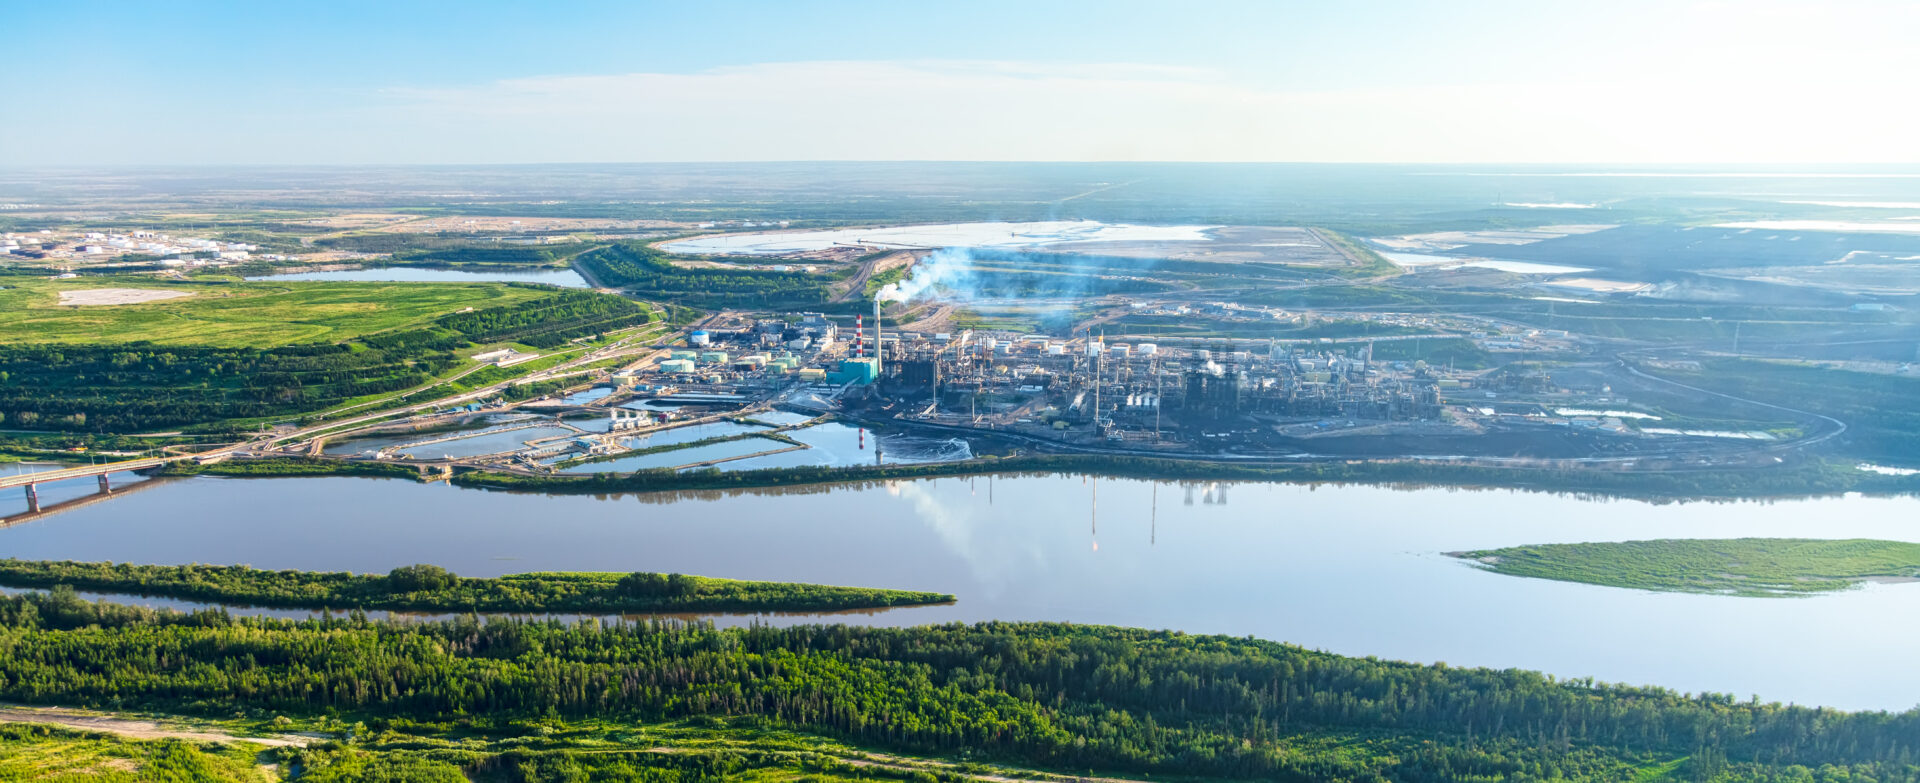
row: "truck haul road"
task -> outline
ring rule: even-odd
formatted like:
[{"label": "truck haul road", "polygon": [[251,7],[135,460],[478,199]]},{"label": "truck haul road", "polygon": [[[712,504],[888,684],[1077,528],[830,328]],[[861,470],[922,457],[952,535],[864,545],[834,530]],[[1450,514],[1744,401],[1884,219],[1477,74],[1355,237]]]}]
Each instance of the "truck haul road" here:
[{"label": "truck haul road", "polygon": [[[466,392],[404,407],[385,409],[342,420],[330,421],[209,452],[203,452],[191,456],[201,458],[230,455],[242,451],[271,449],[282,443],[300,440],[319,433],[386,418],[398,414],[408,414],[466,403],[493,395],[515,386],[579,374],[576,369],[584,365],[612,358],[638,356],[634,364],[655,359],[669,350],[654,344],[627,347],[626,342],[637,337],[637,333],[606,347],[591,351],[577,358],[523,377],[511,379]],[[669,336],[669,343],[681,336],[677,330]]]}]

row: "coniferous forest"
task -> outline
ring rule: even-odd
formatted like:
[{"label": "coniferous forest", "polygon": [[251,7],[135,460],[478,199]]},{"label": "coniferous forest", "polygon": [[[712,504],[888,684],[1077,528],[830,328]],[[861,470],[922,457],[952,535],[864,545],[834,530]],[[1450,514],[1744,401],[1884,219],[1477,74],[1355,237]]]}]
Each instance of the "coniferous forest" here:
[{"label": "coniferous forest", "polygon": [[675,622],[569,624],[510,620],[386,623],[356,617],[294,621],[236,618],[221,612],[178,614],[85,601],[60,589],[0,600],[0,701],[131,707],[215,715],[241,710],[428,722],[547,716],[562,720],[750,719],[896,752],[974,757],[1049,768],[1137,775],[1293,780],[1631,780],[1650,768],[1696,780],[1920,780],[1920,713],[1851,713],[1552,678],[1526,671],[1449,668],[1337,656],[1259,640],[1104,627],[1007,623],[891,628],[832,626],[716,628]]}]

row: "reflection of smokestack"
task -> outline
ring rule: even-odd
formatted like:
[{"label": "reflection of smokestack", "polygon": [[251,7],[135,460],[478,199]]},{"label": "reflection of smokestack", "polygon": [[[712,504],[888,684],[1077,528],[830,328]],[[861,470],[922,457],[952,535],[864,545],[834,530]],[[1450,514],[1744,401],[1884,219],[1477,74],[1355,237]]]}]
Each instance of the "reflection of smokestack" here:
[{"label": "reflection of smokestack", "polygon": [[874,305],[874,330],[872,343],[874,363],[874,375],[876,380],[880,377],[882,368],[881,363],[881,313],[882,303],[876,298]]}]

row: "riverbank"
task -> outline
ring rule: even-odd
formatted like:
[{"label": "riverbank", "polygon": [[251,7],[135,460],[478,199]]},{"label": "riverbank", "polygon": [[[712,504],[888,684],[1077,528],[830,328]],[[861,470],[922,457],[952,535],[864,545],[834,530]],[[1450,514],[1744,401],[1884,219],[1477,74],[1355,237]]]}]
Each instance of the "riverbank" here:
[{"label": "riverbank", "polygon": [[216,475],[223,476],[289,477],[356,476],[402,478],[420,480],[423,474],[418,466],[394,463],[296,457],[249,460],[228,460],[200,465],[184,461],[170,463],[155,471],[155,475],[172,476]]},{"label": "riverbank", "polygon": [[[469,470],[452,475],[451,484],[470,488],[562,494],[642,493],[843,484],[907,479],[1015,474],[1070,473],[1151,480],[1380,485],[1398,487],[1446,486],[1580,494],[1662,501],[1812,497],[1856,492],[1883,495],[1920,494],[1920,476],[1884,474],[1860,469],[1851,463],[1815,462],[1764,469],[1646,472],[1482,466],[1406,460],[1256,464],[1111,455],[1024,455],[1008,457],[985,457],[954,462],[851,466],[810,466],[733,471],[708,470],[684,472],[660,469],[621,473],[583,473],[548,475]],[[230,460],[208,465],[172,464],[158,472],[163,475],[213,475],[270,477],[369,476],[423,479],[419,465],[309,458]]]},{"label": "riverbank", "polygon": [[433,612],[574,613],[582,614],[703,612],[830,611],[951,603],[955,596],[941,593],[789,583],[717,579],[677,574],[586,572],[535,572],[492,578],[466,578],[431,565],[407,566],[382,575],[335,572],[271,571],[238,566],[181,565],[175,566],[0,559],[0,586],[36,588],[66,587],[98,591],[268,607],[346,610],[354,609]]},{"label": "riverbank", "polygon": [[1203,481],[1249,481],[1310,484],[1444,485],[1576,493],[1663,500],[1799,497],[1856,492],[1883,494],[1920,494],[1920,477],[1880,475],[1848,465],[1821,463],[1757,470],[1680,472],[1619,472],[1579,469],[1502,468],[1412,461],[1326,462],[1265,465],[1102,455],[1030,455],[939,463],[844,467],[800,467],[727,472],[647,470],[632,473],[543,476],[481,472],[457,473],[451,480],[456,485],[477,488],[544,492],[553,494],[735,489],[995,474],[1078,473],[1124,478]]}]

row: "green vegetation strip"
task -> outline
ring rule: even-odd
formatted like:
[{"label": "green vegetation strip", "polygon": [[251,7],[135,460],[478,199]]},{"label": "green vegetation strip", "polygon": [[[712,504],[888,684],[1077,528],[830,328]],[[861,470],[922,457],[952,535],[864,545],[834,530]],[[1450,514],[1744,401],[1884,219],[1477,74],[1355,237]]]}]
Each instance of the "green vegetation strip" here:
[{"label": "green vegetation strip", "polygon": [[[1335,655],[1262,640],[1135,629],[1031,623],[956,624],[895,628],[806,625],[726,628],[677,622],[377,621],[354,617],[291,621],[203,612],[187,614],[92,602],[58,591],[0,597],[0,700],[72,706],[121,705],[259,724],[245,733],[326,723],[341,741],[286,752],[282,763],[310,780],[634,780],[801,779],[770,774],[811,757],[751,755],[824,738],[894,754],[928,755],[1134,779],[1428,782],[1676,779],[1706,781],[1913,781],[1920,778],[1911,742],[1920,732],[1920,711],[1856,713],[1547,676],[1536,672],[1423,665]],[[678,723],[695,731],[663,736],[662,723]]]},{"label": "green vegetation strip", "polygon": [[727,611],[828,611],[953,602],[952,595],[927,592],[717,579],[676,574],[588,572],[535,572],[492,578],[466,578],[432,565],[406,566],[385,575],[260,570],[244,566],[181,565],[169,566],[0,559],[0,585],[15,587],[70,587],[82,589],[248,605],[321,609],[357,609],[411,611],[548,612],[589,613]]},{"label": "green vegetation strip", "polygon": [[1820,463],[1765,469],[1686,472],[1494,467],[1405,461],[1254,464],[1094,454],[1031,455],[924,464],[840,467],[812,466],[732,471],[713,469],[683,472],[661,469],[641,470],[628,474],[603,473],[538,476],[489,472],[457,473],[451,481],[467,487],[574,494],[750,488],[992,474],[1080,473],[1152,480],[1207,480],[1474,486],[1666,499],[1711,498],[1796,497],[1854,491],[1880,493],[1920,493],[1920,476],[1885,476],[1855,469],[1852,464]]},{"label": "green vegetation strip", "polygon": [[1920,544],[1868,539],[1835,540],[1743,538],[1739,539],[1675,539],[1603,543],[1552,544],[1452,553],[1488,570],[1509,575],[1658,591],[1748,596],[1796,596],[1847,590],[1872,579],[1901,580],[1920,579]]},{"label": "green vegetation strip", "polygon": [[412,465],[370,461],[294,457],[253,460],[229,460],[201,465],[186,461],[170,463],[157,471],[158,475],[177,476],[206,475],[275,477],[359,476],[419,479],[422,475],[420,468]]},{"label": "green vegetation strip", "polygon": [[36,724],[0,725],[0,781],[88,781],[92,783],[151,783],[161,781],[193,781],[197,783],[258,783],[264,779],[255,765],[260,746],[236,744],[195,744],[175,739],[144,741]]}]

